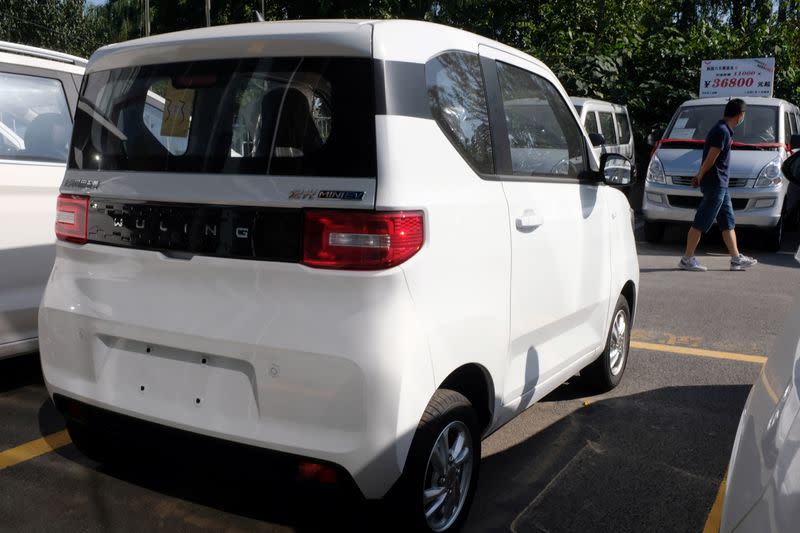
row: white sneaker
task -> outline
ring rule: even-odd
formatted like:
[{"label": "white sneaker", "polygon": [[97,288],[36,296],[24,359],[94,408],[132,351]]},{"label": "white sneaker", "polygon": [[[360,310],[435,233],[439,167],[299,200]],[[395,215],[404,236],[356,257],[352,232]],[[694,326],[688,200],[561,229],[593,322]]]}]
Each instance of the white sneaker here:
[{"label": "white sneaker", "polygon": [[693,256],[688,258],[684,257],[680,260],[679,264],[679,268],[683,270],[699,272],[703,272],[707,271],[707,267],[701,265],[695,256]]},{"label": "white sneaker", "polygon": [[730,262],[730,271],[741,271],[753,266],[759,262],[755,259],[741,254],[737,258],[733,259],[733,257]]}]

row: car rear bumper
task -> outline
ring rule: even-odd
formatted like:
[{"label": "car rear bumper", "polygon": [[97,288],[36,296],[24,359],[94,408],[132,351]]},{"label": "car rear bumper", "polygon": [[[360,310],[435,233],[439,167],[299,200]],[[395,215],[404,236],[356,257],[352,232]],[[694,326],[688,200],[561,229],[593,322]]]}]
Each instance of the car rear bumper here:
[{"label": "car rear bumper", "polygon": [[[40,308],[39,322],[42,366],[48,391],[104,410],[169,427],[339,465],[348,472],[366,497],[381,497],[399,477],[416,424],[434,388],[427,343],[420,330],[403,273],[399,268],[379,273],[315,271],[302,265],[196,257],[188,261],[168,258],[159,253],[93,245],[59,244],[55,265]],[[423,401],[407,392],[410,385],[429,394]]]}]

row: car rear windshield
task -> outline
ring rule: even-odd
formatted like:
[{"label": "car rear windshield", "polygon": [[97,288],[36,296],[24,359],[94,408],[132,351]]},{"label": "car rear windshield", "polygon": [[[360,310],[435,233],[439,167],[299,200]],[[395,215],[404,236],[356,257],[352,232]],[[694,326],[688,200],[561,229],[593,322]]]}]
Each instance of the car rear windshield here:
[{"label": "car rear windshield", "polygon": [[201,173],[371,177],[376,175],[375,116],[372,65],[368,58],[316,58],[275,58],[201,61],[139,66],[90,73],[86,78],[78,104],[69,162],[70,168],[85,170],[143,171]]},{"label": "car rear windshield", "polygon": [[[723,118],[724,105],[705,105],[701,106],[689,106],[679,109],[677,116],[665,137],[669,139],[705,140],[710,129]],[[748,105],[745,110],[745,121],[734,129],[734,140],[738,143],[753,144],[774,143],[778,142],[778,107],[755,105]]]}]

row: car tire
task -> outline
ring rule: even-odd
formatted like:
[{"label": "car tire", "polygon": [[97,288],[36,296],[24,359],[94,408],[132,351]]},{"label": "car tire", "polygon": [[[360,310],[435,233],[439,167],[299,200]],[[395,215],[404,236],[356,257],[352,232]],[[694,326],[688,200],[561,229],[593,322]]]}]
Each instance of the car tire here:
[{"label": "car tire", "polygon": [[100,434],[93,430],[88,426],[73,422],[67,422],[67,430],[71,440],[77,449],[84,455],[93,461],[100,463],[105,463],[110,462],[111,456],[110,452],[111,448],[107,440]]},{"label": "car tire", "polygon": [[619,384],[626,368],[630,349],[631,314],[629,305],[626,298],[621,295],[618,299],[606,339],[605,348],[600,357],[581,371],[581,378],[592,388],[598,392],[606,392],[611,390]]},{"label": "car tire", "polygon": [[665,230],[665,224],[661,222],[653,222],[645,221],[644,226],[645,239],[649,243],[656,244],[661,242],[663,238]]},{"label": "car tire", "polygon": [[[458,392],[447,389],[438,389],[430,401],[416,430],[401,478],[388,498],[393,514],[402,526],[398,531],[449,532],[459,531],[466,519],[476,490],[480,461],[480,428],[476,412],[468,399]],[[426,512],[435,508],[429,518]],[[445,455],[445,447],[451,452]]]},{"label": "car tire", "polygon": [[780,250],[782,240],[784,223],[784,217],[782,216],[774,227],[767,229],[764,236],[764,248],[769,251],[776,252]]}]

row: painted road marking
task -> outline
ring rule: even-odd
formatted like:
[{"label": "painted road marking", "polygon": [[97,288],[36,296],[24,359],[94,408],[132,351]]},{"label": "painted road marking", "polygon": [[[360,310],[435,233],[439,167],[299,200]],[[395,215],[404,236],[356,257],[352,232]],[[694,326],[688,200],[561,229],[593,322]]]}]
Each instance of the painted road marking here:
[{"label": "painted road marking", "polygon": [[0,472],[4,469],[35,458],[53,451],[71,443],[71,440],[66,430],[60,431],[10,449],[0,452]]},{"label": "painted road marking", "polygon": [[631,341],[630,346],[633,348],[661,352],[671,353],[701,357],[730,360],[760,364],[766,363],[768,357],[759,355],[752,355],[688,347],[653,343],[638,341]]},{"label": "painted road marking", "polygon": [[727,479],[727,472],[724,476],[719,488],[714,502],[708,516],[702,533],[719,533],[721,525],[721,520],[724,496]]}]

